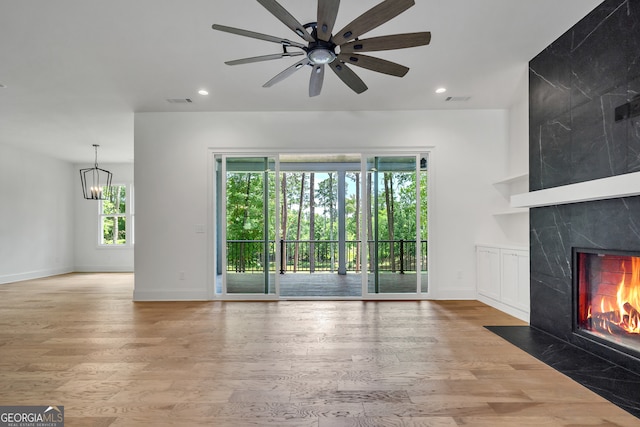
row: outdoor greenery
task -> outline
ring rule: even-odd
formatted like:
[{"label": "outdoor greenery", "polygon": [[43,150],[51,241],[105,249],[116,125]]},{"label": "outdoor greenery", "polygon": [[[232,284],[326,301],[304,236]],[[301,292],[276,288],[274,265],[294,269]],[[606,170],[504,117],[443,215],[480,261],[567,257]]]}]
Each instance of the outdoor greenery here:
[{"label": "outdoor greenery", "polygon": [[[126,206],[127,208],[126,186],[113,186],[112,191],[109,198],[101,202],[102,244],[109,245],[121,245],[126,244]],[[107,187],[102,190],[107,194]]]},{"label": "outdoor greenery", "polygon": [[[334,172],[287,172],[280,175],[280,233],[275,240],[275,172],[262,170],[226,172],[227,245],[229,270],[243,271],[262,267],[267,252],[272,270],[281,268],[275,257],[275,244],[263,244],[265,234],[270,242],[283,240],[289,242],[285,248],[287,263],[291,270],[326,269],[336,265],[338,230],[338,174]],[[361,172],[346,172],[345,192],[346,242],[353,242],[348,261],[349,267],[358,270],[360,261],[358,241],[379,239],[377,262],[394,271],[399,267],[400,240],[408,241],[405,250],[415,251],[416,229],[416,173],[412,171],[367,173],[366,190],[372,195],[370,205],[364,208],[361,192]],[[427,241],[427,173],[419,173],[421,202],[421,240]],[[360,236],[360,219],[357,213],[362,208],[368,213],[367,236]],[[263,205],[265,190],[269,194],[267,206]],[[426,243],[423,250],[426,257]]]}]

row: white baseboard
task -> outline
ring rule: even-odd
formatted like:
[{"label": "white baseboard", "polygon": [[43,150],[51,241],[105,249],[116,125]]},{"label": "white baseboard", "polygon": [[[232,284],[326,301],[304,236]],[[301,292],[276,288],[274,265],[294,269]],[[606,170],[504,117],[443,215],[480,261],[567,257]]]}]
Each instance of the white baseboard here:
[{"label": "white baseboard", "polygon": [[206,290],[198,290],[188,291],[182,290],[176,291],[172,290],[162,291],[144,291],[134,290],[133,297],[133,301],[138,302],[169,301],[205,301],[209,300]]},{"label": "white baseboard", "polygon": [[102,273],[106,272],[129,273],[134,273],[134,265],[130,266],[76,266],[73,272],[86,273]]},{"label": "white baseboard", "polygon": [[476,293],[475,289],[437,289],[433,296],[432,294],[432,299],[437,300],[476,300]]},{"label": "white baseboard", "polygon": [[503,303],[477,293],[477,300],[510,315],[528,323],[529,323],[530,319],[530,313],[509,305]]},{"label": "white baseboard", "polygon": [[63,267],[65,268],[47,269],[34,271],[0,276],[0,284],[4,284],[23,281],[43,278],[53,276],[75,272],[72,267]]}]

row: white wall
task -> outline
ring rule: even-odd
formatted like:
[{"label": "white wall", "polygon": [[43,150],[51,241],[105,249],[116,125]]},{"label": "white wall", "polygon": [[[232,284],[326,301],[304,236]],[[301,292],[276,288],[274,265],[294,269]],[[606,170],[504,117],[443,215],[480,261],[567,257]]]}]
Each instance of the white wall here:
[{"label": "white wall", "polygon": [[[91,200],[85,200],[82,195],[79,173],[73,187],[76,212],[75,232],[75,271],[82,272],[130,272],[134,270],[134,247],[98,247],[100,228],[98,214],[99,202]],[[113,185],[125,185],[133,183],[133,164],[101,164],[100,167],[113,173]],[[73,166],[77,172],[80,168],[91,167],[93,164],[78,164]]]},{"label": "white wall", "polygon": [[71,272],[74,268],[74,207],[73,184],[76,172],[72,164],[0,144],[0,283],[5,283]]},{"label": "white wall", "polygon": [[[508,113],[509,127],[509,139],[507,155],[507,176],[515,176],[529,173],[529,94],[528,63],[522,67],[520,80]],[[506,237],[505,241],[496,243],[503,243],[525,247],[529,247],[529,214],[522,214],[502,216],[496,218]],[[529,191],[528,176],[510,185],[509,192],[513,194],[525,193]],[[510,206],[506,205],[506,209],[510,209]]]},{"label": "white wall", "polygon": [[[476,111],[344,112],[200,113],[138,113],[135,117],[136,237],[135,258],[135,300],[207,299],[207,247],[213,228],[208,223],[208,163],[211,152],[227,152],[237,150],[280,150],[290,152],[323,152],[332,153],[398,149],[411,149],[419,152],[433,146],[432,170],[433,198],[430,205],[432,274],[430,284],[436,298],[475,298],[475,244],[479,241],[493,241],[506,238],[491,214],[500,197],[491,184],[507,173],[508,115],[506,110]],[[205,234],[196,232],[200,224],[205,226]],[[179,272],[185,273],[182,281]]]},{"label": "white wall", "polygon": [[[529,72],[528,63],[522,66],[521,75],[516,91],[514,93],[511,105],[509,111],[509,134],[508,157],[508,166],[507,171],[508,175],[516,175],[529,172],[529,82]],[[525,190],[528,190],[528,184]]]}]

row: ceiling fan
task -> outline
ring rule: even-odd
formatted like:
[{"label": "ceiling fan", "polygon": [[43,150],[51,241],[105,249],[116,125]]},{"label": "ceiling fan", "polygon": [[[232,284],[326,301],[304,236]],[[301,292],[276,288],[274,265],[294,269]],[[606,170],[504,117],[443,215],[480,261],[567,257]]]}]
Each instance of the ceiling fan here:
[{"label": "ceiling fan", "polygon": [[[305,44],[286,39],[232,27],[215,24],[211,28],[220,31],[281,44],[283,49],[282,53],[247,58],[224,62],[228,65],[237,65],[279,59],[287,57],[304,56],[301,60],[281,72],[262,86],[270,87],[288,77],[306,65],[312,67],[309,88],[309,97],[320,95],[324,79],[325,65],[329,66],[346,85],[359,94],[368,89],[366,85],[346,64],[353,65],[389,75],[403,77],[410,69],[394,62],[362,54],[360,52],[382,51],[429,45],[431,38],[431,32],[422,32],[399,34],[363,39],[359,37],[397,16],[415,4],[415,0],[386,0],[375,6],[352,21],[339,31],[332,34],[341,0],[318,0],[317,21],[303,25],[275,0],[256,0],[265,8],[306,42]],[[298,51],[289,51],[290,48],[301,49]]]}]

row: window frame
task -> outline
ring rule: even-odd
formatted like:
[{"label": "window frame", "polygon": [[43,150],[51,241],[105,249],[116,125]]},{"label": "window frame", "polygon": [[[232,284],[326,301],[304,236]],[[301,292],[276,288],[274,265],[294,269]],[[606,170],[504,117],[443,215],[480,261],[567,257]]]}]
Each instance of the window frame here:
[{"label": "window frame", "polygon": [[[122,183],[118,184],[112,184],[112,188],[119,187],[125,187],[125,198],[126,204],[124,213],[105,214],[103,211],[104,200],[100,200],[98,204],[97,221],[97,247],[105,249],[119,249],[132,248],[134,245],[134,223],[135,219],[134,212],[134,187],[132,183]],[[125,244],[109,243],[104,243],[104,229],[103,231],[104,218],[110,218],[108,217],[118,218],[122,217],[125,218],[126,229],[125,230]]]}]

